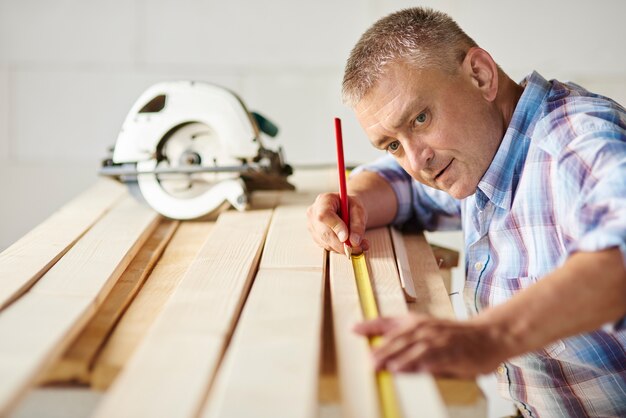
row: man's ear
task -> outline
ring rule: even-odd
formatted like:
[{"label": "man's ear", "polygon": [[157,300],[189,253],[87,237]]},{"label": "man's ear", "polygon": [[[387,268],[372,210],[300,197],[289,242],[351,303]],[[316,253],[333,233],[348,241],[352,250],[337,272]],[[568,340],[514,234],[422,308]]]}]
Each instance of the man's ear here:
[{"label": "man's ear", "polygon": [[469,75],[475,87],[480,89],[484,98],[490,102],[495,100],[498,90],[498,66],[488,52],[478,47],[471,47],[468,51],[462,64],[464,72]]}]

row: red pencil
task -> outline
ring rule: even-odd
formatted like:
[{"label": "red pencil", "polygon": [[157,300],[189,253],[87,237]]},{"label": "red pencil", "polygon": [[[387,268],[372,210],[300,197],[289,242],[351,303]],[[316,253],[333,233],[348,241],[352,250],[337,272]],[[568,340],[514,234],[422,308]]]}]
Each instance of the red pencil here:
[{"label": "red pencil", "polygon": [[[335,125],[335,130],[337,154],[337,163],[339,179],[341,208],[341,215],[343,222],[348,226],[348,237],[349,237],[350,231],[349,213],[347,192],[345,170],[345,166],[343,150],[343,145],[341,125],[341,121],[338,117],[334,119]],[[343,243],[345,255],[349,258],[351,257],[351,247],[349,238]]]}]

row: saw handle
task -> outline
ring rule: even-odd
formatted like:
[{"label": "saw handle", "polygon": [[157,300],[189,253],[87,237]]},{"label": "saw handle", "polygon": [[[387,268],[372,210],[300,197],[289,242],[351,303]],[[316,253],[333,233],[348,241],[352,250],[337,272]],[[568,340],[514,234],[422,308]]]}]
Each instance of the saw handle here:
[{"label": "saw handle", "polygon": [[275,137],[279,132],[279,128],[272,122],[268,119],[262,115],[252,110],[251,114],[255,120],[260,130],[264,133],[271,137]]}]

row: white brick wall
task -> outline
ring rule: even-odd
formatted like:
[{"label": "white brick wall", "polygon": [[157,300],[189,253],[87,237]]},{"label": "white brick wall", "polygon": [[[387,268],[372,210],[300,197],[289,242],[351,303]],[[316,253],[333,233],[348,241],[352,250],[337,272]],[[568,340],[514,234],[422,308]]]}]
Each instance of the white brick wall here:
[{"label": "white brick wall", "polygon": [[479,44],[492,53],[493,57],[503,65],[504,69],[514,75],[523,75],[535,69],[543,73],[548,78],[574,79],[586,75],[597,77],[626,75],[626,62],[623,52],[624,48],[623,19],[626,6],[622,0],[576,1],[555,1],[527,0],[517,3],[494,0],[483,0],[479,2],[458,2],[455,16],[458,22]]},{"label": "white brick wall", "polygon": [[194,0],[165,0],[142,2],[138,10],[143,31],[141,35],[142,50],[139,55],[146,64],[181,64],[219,66],[253,72],[261,67],[273,71],[287,68],[339,68],[353,44],[370,22],[367,3],[357,0],[336,1],[332,0],[305,1],[283,0],[262,1],[232,0],[221,2],[202,2]]},{"label": "white brick wall", "polygon": [[[0,164],[1,164],[8,159],[9,135],[9,87],[8,72],[6,67],[0,64]],[[0,248],[2,248],[1,243]]]},{"label": "white brick wall", "polygon": [[111,66],[115,64],[136,62],[137,34],[137,15],[135,11],[137,1],[117,0],[78,1],[74,0],[0,0],[0,60],[15,63],[36,63],[47,69],[59,67]]},{"label": "white brick wall", "polygon": [[141,70],[126,69],[122,70],[73,69],[51,71],[37,66],[36,70],[25,69],[15,73],[13,80],[14,91],[18,92],[12,104],[12,158],[18,161],[62,161],[68,163],[90,161],[96,167],[100,159],[105,156],[107,148],[114,144],[122,122],[132,104],[147,87],[156,82],[171,79],[208,77],[214,82],[236,90],[240,87],[239,78],[227,75],[196,72],[164,72],[151,73]]}]

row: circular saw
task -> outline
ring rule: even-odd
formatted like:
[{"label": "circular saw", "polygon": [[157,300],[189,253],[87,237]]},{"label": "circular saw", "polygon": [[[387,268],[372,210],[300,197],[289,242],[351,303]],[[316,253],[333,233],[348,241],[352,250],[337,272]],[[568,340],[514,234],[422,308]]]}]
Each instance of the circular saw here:
[{"label": "circular saw", "polygon": [[287,180],[293,169],[283,162],[282,148],[269,149],[262,142],[261,132],[273,138],[279,130],[273,123],[258,113],[248,111],[242,100],[234,93],[224,88],[204,82],[179,81],[155,84],[144,92],[134,104],[124,122],[110,157],[103,161],[100,174],[113,177],[127,184],[132,194],[141,199],[164,216],[175,219],[192,219],[205,217],[230,206],[243,211],[247,207],[250,193],[255,190],[294,190]]}]

